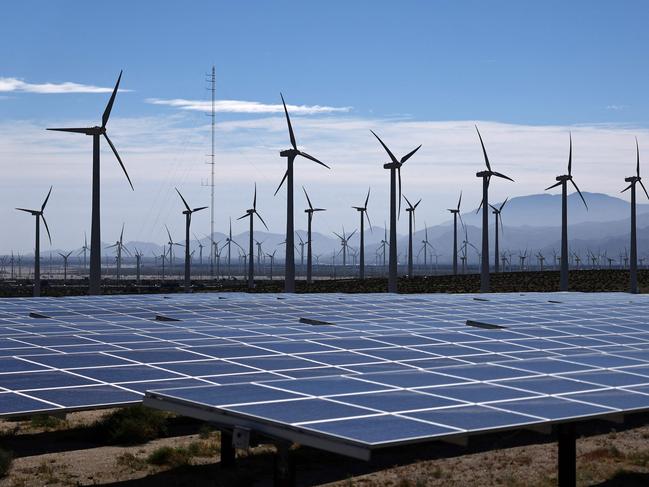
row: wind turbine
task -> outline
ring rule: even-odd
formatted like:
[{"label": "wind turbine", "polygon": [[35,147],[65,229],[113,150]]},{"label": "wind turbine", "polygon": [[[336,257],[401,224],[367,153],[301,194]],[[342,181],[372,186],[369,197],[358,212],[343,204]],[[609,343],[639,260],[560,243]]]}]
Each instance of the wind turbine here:
[{"label": "wind turbine", "polygon": [[407,211],[409,218],[409,232],[408,255],[408,277],[413,278],[413,233],[415,221],[415,211],[417,207],[421,202],[421,198],[413,205],[404,194],[404,198],[408,205]]},{"label": "wind turbine", "polygon": [[88,247],[87,238],[86,232],[84,232],[84,244],[81,249],[80,252],[76,255],[80,255],[83,254],[83,264],[84,272],[87,268],[87,252],[90,248]]},{"label": "wind turbine", "polygon": [[228,276],[231,278],[232,277],[231,270],[231,245],[233,244],[243,251],[243,247],[240,246],[237,242],[233,240],[232,235],[232,231],[231,220],[230,218],[229,231],[228,237],[225,240],[225,242],[221,249],[221,252],[226,245],[228,250],[227,255]]},{"label": "wind turbine", "polygon": [[[387,234],[387,228],[384,228],[384,238],[381,240],[379,248],[381,249],[382,255],[382,265],[385,270],[386,262],[386,249],[389,245]],[[385,227],[385,222],[384,225]]]},{"label": "wind turbine", "polygon": [[66,284],[67,280],[67,279],[68,260],[73,251],[71,251],[66,254],[59,252],[59,255],[62,257],[64,266],[64,284]]},{"label": "wind turbine", "polygon": [[307,283],[312,283],[312,225],[313,213],[321,211],[327,211],[323,208],[314,208],[306,191],[304,187],[302,187],[309,207],[303,211],[308,214],[308,219],[307,242]]},{"label": "wind turbine", "polygon": [[631,220],[630,243],[630,293],[638,293],[637,276],[638,263],[637,252],[636,216],[636,183],[640,184],[647,197],[649,198],[649,193],[642,182],[640,174],[639,148],[636,136],[636,175],[624,179],[630,184],[621,192],[624,192],[631,189]]},{"label": "wind turbine", "polygon": [[298,232],[296,232],[296,234],[299,240],[299,243],[297,244],[300,248],[300,267],[303,268],[304,264],[304,248],[307,244],[302,238]]},{"label": "wind turbine", "polygon": [[514,180],[503,174],[492,170],[488,157],[480,132],[476,125],[476,130],[478,134],[480,141],[485,161],[486,170],[475,173],[477,177],[482,178],[483,186],[483,195],[481,203],[482,211],[482,240],[481,263],[481,283],[480,288],[481,292],[489,292],[489,252],[488,229],[488,218],[489,210],[488,191],[491,178],[493,176],[508,180],[513,182]]},{"label": "wind turbine", "polygon": [[282,186],[285,180],[287,183],[287,211],[285,259],[285,292],[290,293],[295,292],[295,273],[294,250],[294,213],[293,190],[293,167],[295,158],[299,155],[329,169],[328,166],[314,157],[298,149],[287,108],[282,94],[280,92],[288,126],[291,148],[280,152],[280,157],[287,157],[287,169],[275,193],[276,194]]},{"label": "wind turbine", "polygon": [[368,192],[363,206],[353,206],[352,208],[357,210],[360,214],[360,260],[359,275],[360,279],[364,279],[365,275],[365,261],[364,228],[364,217],[366,218],[371,231],[372,233],[372,227],[367,210],[367,207],[369,200],[371,188],[368,188]]},{"label": "wind turbine", "polygon": [[119,240],[114,244],[105,248],[116,248],[116,280],[119,281],[120,277],[121,266],[122,260],[122,251],[124,251],[130,255],[130,251],[123,245],[123,241],[124,223],[122,227]]},{"label": "wind turbine", "polygon": [[141,279],[141,265],[143,254],[143,253],[136,248],[135,248],[136,268],[136,283],[140,285]]},{"label": "wind turbine", "polygon": [[423,251],[424,255],[424,268],[427,269],[427,258],[428,248],[430,247],[432,256],[435,251],[435,249],[433,245],[429,242],[428,238],[427,225],[425,225],[425,237],[423,241],[422,239],[422,247],[419,253]]},{"label": "wind turbine", "polygon": [[270,261],[270,277],[269,275],[271,282],[273,279],[273,271],[275,255],[277,250],[276,248],[272,253],[273,254],[269,253],[266,254],[268,257]]},{"label": "wind turbine", "polygon": [[200,240],[196,235],[194,232],[193,235],[196,241],[197,245],[199,249],[199,265],[201,265],[202,267],[203,261],[203,250],[204,246]]},{"label": "wind turbine", "polygon": [[454,275],[457,275],[458,271],[458,252],[457,229],[457,221],[459,217],[461,223],[463,226],[462,218],[460,213],[460,209],[462,196],[462,192],[461,191],[458,202],[457,207],[452,209],[447,210],[453,214],[453,272]]},{"label": "wind turbine", "polygon": [[92,211],[91,234],[90,257],[89,290],[90,295],[100,294],[101,290],[101,241],[100,218],[100,136],[104,137],[108,143],[119,163],[132,189],[133,185],[122,161],[115,147],[106,132],[106,128],[120,83],[122,74],[121,70],[116,84],[102,116],[101,126],[97,126],[82,128],[48,128],[47,130],[85,134],[93,137],[93,166],[92,189]]},{"label": "wind turbine", "polygon": [[341,235],[336,233],[337,232],[333,232],[341,241],[341,247],[342,245],[341,251],[338,252],[339,255],[342,251],[343,257],[343,267],[347,266],[346,265],[346,258],[347,248],[349,244],[349,241],[356,232],[356,230],[354,230],[351,234],[347,236],[343,227],[342,237]]},{"label": "wind turbine", "polygon": [[172,238],[169,230],[166,224],[165,223],[165,228],[167,232],[169,240],[167,244],[169,247],[168,253],[169,253],[168,259],[169,267],[169,274],[172,275],[173,269],[173,256],[174,258],[173,250],[173,246],[181,246],[183,245],[175,242],[174,242]]},{"label": "wind turbine", "polygon": [[182,213],[185,217],[185,254],[184,277],[184,291],[189,293],[191,286],[191,269],[190,246],[190,227],[192,214],[207,208],[207,206],[199,207],[191,209],[183,196],[177,188],[175,188],[185,207]]},{"label": "wind turbine", "polygon": [[[504,207],[508,200],[507,197],[498,208],[490,204],[489,206],[492,208],[492,212],[495,216],[495,250],[494,248],[495,256],[495,265],[494,270],[497,274],[499,271],[499,233],[504,233],[504,228],[502,222],[502,218],[501,213]],[[499,224],[500,226],[500,232],[499,232]]]},{"label": "wind turbine", "polygon": [[561,186],[562,190],[562,222],[561,245],[560,274],[560,291],[568,291],[568,271],[569,265],[568,242],[568,235],[567,190],[567,183],[570,182],[575,188],[588,211],[588,206],[580,190],[574,181],[571,173],[572,165],[572,140],[570,135],[570,143],[568,167],[568,174],[562,175],[556,177],[556,183],[546,189],[546,191],[556,187]]},{"label": "wind turbine", "polygon": [[249,242],[248,265],[248,288],[253,290],[254,286],[254,216],[257,216],[266,229],[268,230],[266,223],[257,211],[256,206],[257,197],[256,182],[255,184],[253,202],[253,208],[246,210],[245,214],[238,218],[238,220],[245,218],[249,218]]},{"label": "wind turbine", "polygon": [[33,210],[21,208],[16,208],[17,210],[29,213],[35,217],[36,224],[35,229],[35,241],[34,264],[34,286],[33,293],[34,297],[39,297],[41,289],[40,276],[40,219],[42,219],[46,229],[50,243],[51,245],[51,236],[44,214],[44,210],[51,194],[52,190],[52,186],[51,186],[40,210]]},{"label": "wind turbine", "polygon": [[[397,217],[401,207],[401,175],[400,171],[403,164],[419,150],[420,145],[399,160],[394,155],[378,136],[377,134],[371,131],[380,143],[389,156],[391,161],[383,165],[384,169],[390,170],[390,221],[389,260],[388,292],[393,293],[397,293]],[[397,209],[397,178],[398,180],[398,212]]]}]

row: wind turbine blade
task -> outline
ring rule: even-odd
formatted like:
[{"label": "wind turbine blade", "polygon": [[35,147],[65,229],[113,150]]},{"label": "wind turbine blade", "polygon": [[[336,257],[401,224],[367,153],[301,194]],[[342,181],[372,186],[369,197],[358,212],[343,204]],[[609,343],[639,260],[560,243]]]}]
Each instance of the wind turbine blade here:
[{"label": "wind turbine blade", "polygon": [[178,189],[179,188],[175,188],[175,189],[180,197],[187,210],[191,212],[191,210],[188,204]]},{"label": "wind turbine blade", "polygon": [[346,241],[349,241],[356,232],[357,230],[355,229],[348,237],[347,235]]},{"label": "wind turbine blade", "polygon": [[562,183],[562,181],[558,181],[558,182],[545,189],[546,191],[552,189],[561,185]]},{"label": "wind turbine blade", "polygon": [[200,211],[208,208],[208,206],[204,206],[202,207],[198,207],[191,210],[192,213]]},{"label": "wind turbine blade", "polygon": [[333,232],[339,239],[344,240],[344,238],[337,233],[335,232]]},{"label": "wind turbine blade", "polygon": [[235,220],[240,220],[249,216],[251,215],[248,213],[245,214]]},{"label": "wind turbine blade", "polygon": [[399,205],[397,215],[399,219],[401,207],[402,183],[401,178],[401,168],[400,165],[397,169],[398,177],[398,181],[399,201]]},{"label": "wind turbine blade", "polygon": [[121,244],[123,240],[124,224],[125,223],[123,223],[120,235],[120,239],[119,240],[120,244]]},{"label": "wind turbine blade", "polygon": [[309,197],[303,185],[303,187],[302,188],[304,192],[306,198],[309,206],[309,209],[314,210],[314,209],[311,202]]},{"label": "wind turbine blade", "polygon": [[489,172],[490,170],[491,172],[491,168],[486,150],[481,135],[477,126],[477,124],[475,127],[479,137],[484,156],[486,166]]},{"label": "wind turbine blade", "polygon": [[39,215],[42,219],[45,226],[50,244],[52,243],[50,231],[46,220],[43,214]]},{"label": "wind turbine blade", "polygon": [[401,164],[405,163],[408,159],[412,157],[421,147],[422,146],[420,143],[420,145],[407,154],[401,158]]},{"label": "wind turbine blade", "polygon": [[85,134],[89,132],[90,128],[48,128],[45,130],[54,131],[68,132],[75,133],[81,133]]},{"label": "wind turbine blade", "polygon": [[482,207],[484,200],[482,199],[476,211],[476,215],[479,212]]},{"label": "wind turbine blade", "polygon": [[573,179],[570,179],[571,182],[577,191],[583,202],[587,210],[588,210],[588,206],[581,192],[576,184]]},{"label": "wind turbine blade", "polygon": [[269,229],[262,217],[261,218],[260,214],[255,211],[255,214],[259,219],[267,230],[269,230]]},{"label": "wind turbine blade", "polygon": [[324,163],[320,161],[314,157],[302,151],[298,151],[298,154],[306,158],[323,166],[329,169],[330,169],[330,167]]},{"label": "wind turbine blade", "polygon": [[371,233],[373,233],[373,230],[371,222],[367,210],[365,210],[365,216],[367,220],[370,230]]},{"label": "wind turbine blade", "polygon": [[419,204],[421,203],[422,199],[420,198],[414,206],[413,209],[416,209]]},{"label": "wind turbine blade", "polygon": [[496,212],[500,211],[499,210],[491,204],[489,204],[489,208],[490,207]]},{"label": "wind turbine blade", "polygon": [[284,99],[282,94],[280,93],[286,118],[289,131],[290,141],[293,148],[293,149],[297,150],[297,147],[295,138],[292,126],[290,119]]},{"label": "wind turbine blade", "polygon": [[274,196],[278,193],[282,186],[284,182],[287,178],[288,174],[288,169],[284,174],[284,175],[281,181],[274,194]]},{"label": "wind turbine blade", "polygon": [[32,210],[21,208],[14,208],[17,210],[27,212],[31,214],[35,214],[39,212]]},{"label": "wind turbine blade", "polygon": [[256,210],[257,191],[256,187],[256,183],[255,181],[254,188],[253,206],[253,210]]},{"label": "wind turbine blade", "polygon": [[457,208],[458,213],[459,212],[462,198],[462,190],[459,197]]},{"label": "wind turbine blade", "polygon": [[640,178],[640,166],[639,153],[639,149],[637,137],[635,137],[636,145],[637,162],[636,167],[636,173],[638,178]]},{"label": "wind turbine blade", "polygon": [[41,212],[43,212],[45,208],[51,194],[52,190],[52,186],[51,186],[45,199],[43,203],[41,208]]},{"label": "wind turbine blade", "polygon": [[371,188],[368,188],[368,191],[364,205],[365,210],[366,209],[369,201],[370,194]]},{"label": "wind turbine blade", "polygon": [[405,195],[403,195],[403,197],[406,201],[408,205],[409,209],[412,209],[413,207],[411,203]]},{"label": "wind turbine blade", "polygon": [[371,132],[377,139],[383,147],[389,156],[392,162],[396,164],[399,162],[394,155],[384,143],[376,133],[372,130],[370,130]]},{"label": "wind turbine blade", "polygon": [[568,171],[568,175],[571,175],[572,159],[572,144],[571,131],[569,137],[570,143],[569,152]]},{"label": "wind turbine blade", "polygon": [[638,181],[643,189],[644,192],[648,199],[649,199],[649,193],[644,185],[641,180],[638,180]]},{"label": "wind turbine blade", "polygon": [[509,180],[513,182],[515,181],[511,178],[501,173],[497,172],[492,172],[492,173],[494,176]]},{"label": "wind turbine blade", "polygon": [[115,147],[112,142],[109,138],[105,132],[104,136],[110,146],[116,157],[133,191],[135,189],[134,188],[130,178],[120,157]]},{"label": "wind turbine blade", "polygon": [[105,127],[108,121],[120,83],[122,75],[122,71],[120,71],[119,77],[106,107],[102,117],[102,128],[106,128]]},{"label": "wind turbine blade", "polygon": [[172,240],[172,238],[169,230],[166,224],[165,225],[165,226],[168,236],[170,243]]},{"label": "wind turbine blade", "polygon": [[633,184],[632,182],[631,184],[621,191],[621,193],[623,193],[632,188]]},{"label": "wind turbine blade", "polygon": [[503,211],[502,210],[508,201],[508,196],[501,205],[499,209],[499,211]]}]

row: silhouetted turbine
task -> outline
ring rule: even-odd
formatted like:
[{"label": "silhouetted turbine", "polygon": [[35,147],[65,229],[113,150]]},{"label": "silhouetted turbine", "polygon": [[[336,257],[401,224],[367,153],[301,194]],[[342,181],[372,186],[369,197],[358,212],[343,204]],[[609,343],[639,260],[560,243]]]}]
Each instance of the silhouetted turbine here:
[{"label": "silhouetted turbine", "polygon": [[462,196],[462,192],[461,191],[458,201],[457,208],[447,210],[453,214],[453,274],[457,276],[458,270],[458,265],[457,258],[458,254],[457,235],[457,223],[458,217],[463,226],[462,218],[460,213],[460,209]]},{"label": "silhouetted turbine", "polygon": [[495,246],[494,255],[495,259],[494,264],[494,270],[497,274],[500,270],[499,267],[499,223],[500,225],[500,230],[504,233],[501,213],[504,207],[508,200],[507,197],[498,208],[490,204],[489,206],[492,208],[492,212],[495,216]]},{"label": "silhouetted turbine", "polygon": [[34,280],[33,297],[39,297],[41,289],[40,276],[40,219],[42,219],[46,229],[50,243],[51,245],[51,236],[44,214],[44,210],[48,201],[52,191],[52,187],[51,186],[40,210],[33,210],[22,208],[16,208],[17,210],[26,212],[36,217],[35,220],[36,224],[35,229],[35,240],[34,263]]},{"label": "silhouetted turbine", "polygon": [[[380,143],[389,156],[391,162],[383,165],[383,168],[390,170],[390,222],[389,261],[388,292],[397,293],[397,232],[396,227],[397,217],[401,207],[401,176],[400,171],[403,164],[419,150],[420,145],[410,152],[398,160],[378,136],[377,134],[371,131]],[[398,212],[397,209],[397,176],[398,178]]]},{"label": "silhouetted turbine", "polygon": [[371,233],[372,231],[372,227],[367,210],[367,207],[369,200],[371,188],[368,188],[368,192],[363,206],[360,207],[356,206],[351,207],[355,209],[360,213],[360,256],[359,273],[360,279],[364,279],[365,275],[365,269],[364,236],[364,217],[366,218],[370,228]]},{"label": "silhouetted turbine", "polygon": [[503,174],[492,170],[489,161],[483,141],[477,126],[475,127],[479,137],[483,153],[487,170],[475,173],[477,177],[482,178],[483,184],[483,197],[480,205],[483,209],[482,222],[482,240],[481,263],[481,292],[489,292],[489,252],[488,229],[488,214],[489,210],[488,195],[488,190],[491,177],[493,176],[509,180],[513,182],[514,180]]},{"label": "silhouetted turbine", "polygon": [[333,232],[341,241],[341,247],[342,245],[341,251],[338,252],[339,255],[342,251],[343,257],[343,267],[347,266],[346,265],[346,253],[349,241],[356,232],[356,230],[354,230],[351,234],[347,236],[343,226],[343,233],[341,237],[341,235],[336,233],[337,232]]},{"label": "silhouetted turbine", "polygon": [[314,157],[302,151],[298,150],[290,119],[283,96],[280,92],[286,117],[291,144],[291,148],[280,152],[280,157],[287,157],[287,169],[275,193],[279,191],[285,180],[287,181],[287,213],[285,259],[285,292],[290,293],[295,292],[295,273],[294,250],[294,210],[293,187],[293,164],[295,159],[298,155],[306,158],[329,169],[329,167]]},{"label": "silhouetted turbine", "polygon": [[114,145],[107,135],[106,128],[119,86],[122,74],[121,70],[119,77],[103,114],[101,126],[81,128],[48,128],[47,130],[77,133],[93,136],[93,166],[92,189],[92,212],[89,281],[89,295],[101,294],[101,246],[100,213],[100,137],[103,135],[117,159],[132,189],[133,185],[122,161]]},{"label": "silhouetted turbine", "polygon": [[325,211],[327,210],[323,208],[314,208],[306,191],[304,187],[301,189],[303,189],[309,208],[304,210],[308,217],[307,245],[307,283],[312,283],[312,226],[313,212]]},{"label": "silhouetted turbine", "polygon": [[185,199],[177,188],[175,188],[183,203],[186,209],[181,212],[185,215],[185,254],[184,277],[184,291],[189,293],[191,286],[191,270],[190,247],[190,232],[191,218],[193,213],[207,208],[207,206],[199,207],[191,209]]},{"label": "silhouetted turbine", "polygon": [[640,171],[639,148],[637,138],[636,139],[636,152],[637,156],[636,169],[636,175],[634,176],[625,178],[625,182],[631,183],[621,192],[624,192],[631,189],[631,220],[630,243],[630,293],[638,293],[637,278],[637,246],[636,223],[636,183],[640,184],[647,197],[649,198],[649,194],[641,180]]},{"label": "silhouetted turbine", "polygon": [[409,216],[409,233],[408,256],[408,277],[413,278],[413,234],[415,223],[415,211],[417,207],[420,204],[421,200],[420,198],[413,206],[404,194],[404,198],[408,205],[407,211]]},{"label": "silhouetted turbine", "polygon": [[238,220],[249,217],[249,243],[248,266],[248,288],[253,290],[254,286],[254,216],[256,215],[268,231],[268,228],[265,222],[256,209],[257,192],[255,183],[253,202],[253,207],[245,211],[247,213],[238,218]]},{"label": "silhouetted turbine", "polygon": [[569,180],[572,183],[582,200],[587,210],[588,208],[586,202],[580,190],[574,181],[571,173],[572,163],[572,140],[570,135],[570,143],[568,167],[568,175],[561,175],[556,177],[557,183],[545,189],[548,190],[560,186],[562,187],[562,222],[561,245],[560,274],[560,291],[568,291],[568,272],[569,268],[568,245],[568,233],[567,194],[567,184]]}]

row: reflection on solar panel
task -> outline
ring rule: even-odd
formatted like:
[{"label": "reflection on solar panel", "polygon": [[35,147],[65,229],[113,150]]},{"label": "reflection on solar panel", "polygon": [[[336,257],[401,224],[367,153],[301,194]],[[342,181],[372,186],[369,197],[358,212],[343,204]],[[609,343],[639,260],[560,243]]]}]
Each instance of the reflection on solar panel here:
[{"label": "reflection on solar panel", "polygon": [[491,294],[478,300],[472,295],[281,295],[227,294],[215,294],[17,299],[0,300],[0,415],[8,416],[47,411],[62,411],[141,402],[145,391],[155,391],[146,402],[164,408],[182,408],[182,413],[249,428],[309,444],[309,437],[333,449],[345,444],[350,455],[366,457],[373,448],[520,426],[649,409],[649,296],[621,294]]}]

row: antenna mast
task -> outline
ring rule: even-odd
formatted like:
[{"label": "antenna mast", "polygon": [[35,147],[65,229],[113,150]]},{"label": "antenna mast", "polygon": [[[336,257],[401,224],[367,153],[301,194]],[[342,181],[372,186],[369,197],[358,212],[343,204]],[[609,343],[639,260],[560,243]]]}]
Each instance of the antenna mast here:
[{"label": "antenna mast", "polygon": [[210,162],[208,163],[211,167],[211,176],[209,185],[211,192],[210,215],[210,277],[214,279],[214,263],[215,259],[214,250],[214,198],[215,176],[215,94],[215,67],[212,65],[211,76],[207,79],[210,83],[211,99],[211,143]]}]

